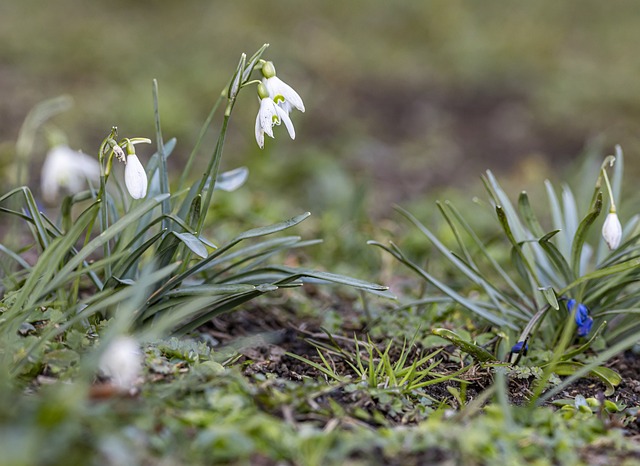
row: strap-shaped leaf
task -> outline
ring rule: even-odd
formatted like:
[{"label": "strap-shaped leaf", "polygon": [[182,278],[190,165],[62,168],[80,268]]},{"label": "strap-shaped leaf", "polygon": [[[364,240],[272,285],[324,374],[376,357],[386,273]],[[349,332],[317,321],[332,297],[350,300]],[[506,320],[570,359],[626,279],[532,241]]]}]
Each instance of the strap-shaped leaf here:
[{"label": "strap-shaped leaf", "polygon": [[124,216],[105,231],[91,241],[84,247],[70,260],[65,265],[55,276],[49,283],[44,292],[47,293],[59,287],[65,281],[65,276],[77,267],[94,251],[113,238],[130,225],[139,221],[139,217],[159,204],[168,195],[160,195],[153,198],[149,198],[136,206]]},{"label": "strap-shaped leaf", "polygon": [[[22,194],[25,200],[27,216],[31,219],[37,233],[36,239],[40,245],[42,249],[46,248],[49,243],[49,236],[37,204],[30,189],[24,185],[23,187],[19,187],[12,190],[0,197],[0,202],[2,202],[17,194]],[[11,213],[15,212],[7,209],[5,212]]]},{"label": "strap-shaped leaf", "polygon": [[555,268],[559,271],[566,283],[571,282],[575,278],[569,265],[557,247],[550,241],[552,237],[556,235],[561,230],[554,230],[541,237],[538,242]]},{"label": "strap-shaped leaf", "polygon": [[502,318],[483,308],[472,301],[461,295],[445,284],[441,282],[417,265],[404,256],[400,249],[392,244],[392,248],[375,241],[368,241],[368,244],[376,246],[381,248],[393,255],[396,259],[400,261],[438,289],[457,303],[475,313],[479,316],[496,325],[508,327],[517,330],[516,325]]},{"label": "strap-shaped leaf", "polygon": [[199,238],[192,234],[187,232],[180,233],[173,231],[171,233],[177,237],[184,244],[195,254],[202,258],[207,258],[208,252],[205,246]]},{"label": "strap-shaped leaf", "polygon": [[525,224],[531,233],[537,237],[540,237],[544,235],[544,231],[541,226],[537,217],[530,204],[528,194],[524,191],[522,191],[519,196],[518,201],[518,210]]},{"label": "strap-shaped leaf", "polygon": [[247,284],[205,284],[201,285],[198,285],[183,287],[172,290],[165,294],[165,297],[184,296],[209,296],[244,293],[256,290],[256,286]]},{"label": "strap-shaped leaf", "polygon": [[[484,244],[458,211],[450,202],[446,201],[444,202],[467,233],[483,256],[487,259],[494,269],[517,295],[517,297],[521,303],[526,303],[531,301],[513,280],[511,277],[490,254],[485,244]],[[514,308],[518,309],[522,312],[524,312],[524,307],[515,300],[511,299],[503,293],[502,296],[508,300]]]},{"label": "strap-shaped leaf", "polygon": [[446,339],[465,352],[472,356],[476,360],[480,362],[498,362],[497,358],[492,354],[483,348],[469,341],[463,339],[454,332],[443,328],[432,329],[433,334]]},{"label": "strap-shaped leaf", "polygon": [[598,193],[596,199],[592,208],[583,219],[580,223],[573,239],[571,251],[571,260],[572,268],[575,277],[581,275],[581,259],[583,247],[590,227],[595,221],[601,212],[602,206],[602,193]]},{"label": "strap-shaped leaf", "polygon": [[224,172],[218,175],[214,187],[215,190],[220,190],[228,192],[234,191],[241,187],[244,184],[248,177],[249,171],[247,167],[238,167],[238,168]]},{"label": "strap-shaped leaf", "polygon": [[[38,302],[41,297],[56,289],[59,285],[67,280],[67,274],[73,269],[64,269],[57,271],[58,266],[73,247],[83,232],[92,221],[99,207],[98,203],[94,203],[80,215],[73,227],[64,235],[53,240],[39,258],[27,280],[22,288],[14,305],[14,309],[30,309]],[[56,286],[49,286],[57,281]],[[82,263],[84,258],[77,263]],[[70,260],[75,260],[76,256]]]},{"label": "strap-shaped leaf", "polygon": [[207,264],[219,257],[234,246],[243,240],[267,235],[281,231],[296,225],[305,220],[311,214],[308,212],[279,223],[264,227],[257,228],[246,231],[238,236],[230,242],[223,245],[216,250],[209,254],[207,258],[193,265],[182,273],[175,276],[170,279],[151,296],[149,300],[150,303],[161,297],[168,290],[176,286],[184,280],[205,268]]},{"label": "strap-shaped leaf", "polygon": [[499,221],[508,239],[511,243],[516,255],[518,256],[529,275],[530,279],[534,281],[538,288],[541,286],[539,279],[536,272],[529,259],[523,251],[522,246],[516,239],[511,228],[505,209],[501,206],[497,205],[495,209]]},{"label": "strap-shaped leaf", "polygon": [[553,287],[549,286],[545,287],[540,288],[540,290],[547,301],[547,302],[553,309],[558,310],[559,306],[556,295],[553,289]]},{"label": "strap-shaped leaf", "polygon": [[605,277],[625,271],[629,269],[639,267],[640,265],[640,258],[636,258],[628,261],[594,271],[581,276],[568,285],[559,292],[559,295],[564,295],[570,290],[581,284],[594,279]]},{"label": "strap-shaped leaf", "polygon": [[[611,396],[615,392],[615,388],[622,382],[622,377],[617,372],[603,366],[597,366],[591,368],[588,373],[602,381],[607,388],[605,390],[605,396]],[[570,362],[564,361],[557,364],[554,368],[555,373],[562,376],[571,376],[586,366],[577,362]]]},{"label": "strap-shaped leaf", "polygon": [[237,236],[231,243],[235,243],[245,239],[254,238],[269,235],[292,227],[300,223],[309,217],[312,213],[306,212],[284,221],[268,226],[255,228],[244,232]]}]

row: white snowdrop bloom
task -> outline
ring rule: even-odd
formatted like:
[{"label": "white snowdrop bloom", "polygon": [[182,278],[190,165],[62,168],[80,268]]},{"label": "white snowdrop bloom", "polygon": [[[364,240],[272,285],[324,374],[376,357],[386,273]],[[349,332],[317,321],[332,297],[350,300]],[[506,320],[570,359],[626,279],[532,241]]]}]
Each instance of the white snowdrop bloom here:
[{"label": "white snowdrop bloom", "polygon": [[610,250],[616,249],[620,244],[622,236],[622,227],[616,212],[610,212],[607,216],[602,229],[602,235],[606,243]]},{"label": "white snowdrop bloom", "polygon": [[147,192],[147,186],[148,182],[145,170],[135,153],[127,155],[125,171],[125,185],[132,198],[137,199],[145,197]]},{"label": "white snowdrop bloom", "polygon": [[302,112],[306,111],[302,100],[298,93],[290,86],[277,77],[275,68],[272,62],[268,61],[263,63],[261,71],[264,77],[262,81],[267,91],[270,98],[284,110],[288,113],[290,113],[294,107]]},{"label": "white snowdrop bloom", "polygon": [[260,107],[256,119],[255,132],[256,140],[260,148],[264,148],[264,135],[265,133],[272,138],[274,137],[273,132],[273,126],[278,125],[283,121],[291,138],[295,140],[295,130],[287,112],[279,106],[269,96],[264,96],[261,83],[258,91],[261,98],[260,103]]},{"label": "white snowdrop bloom", "polygon": [[126,336],[121,336],[113,340],[105,350],[100,359],[99,368],[103,375],[109,377],[112,383],[117,387],[123,391],[129,391],[134,388],[137,381],[140,376],[143,360],[141,350],[137,342],[134,338]]},{"label": "white snowdrop bloom", "polygon": [[41,171],[41,187],[43,199],[48,203],[53,203],[56,201],[61,188],[71,193],[76,193],[81,191],[84,187],[87,180],[98,182],[100,174],[100,167],[98,161],[91,157],[81,152],[72,149],[65,145],[57,145],[48,152]]}]

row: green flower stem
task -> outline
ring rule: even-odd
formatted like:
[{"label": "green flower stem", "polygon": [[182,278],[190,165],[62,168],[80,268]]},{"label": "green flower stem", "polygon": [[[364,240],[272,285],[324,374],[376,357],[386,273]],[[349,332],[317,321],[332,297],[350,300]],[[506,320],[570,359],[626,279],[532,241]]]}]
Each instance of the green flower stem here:
[{"label": "green flower stem", "polygon": [[[160,161],[160,190],[162,194],[169,194],[169,185],[167,165],[161,128],[159,109],[158,88],[158,84],[156,79],[153,79],[153,85],[152,89],[154,105],[154,110],[157,145],[157,150]],[[170,199],[167,198],[162,201],[162,211],[163,215],[162,230],[169,230],[169,225],[165,217],[170,214],[171,208],[170,203]]]},{"label": "green flower stem", "polygon": [[530,405],[534,406],[542,394],[557,365],[561,362],[562,358],[572,339],[575,328],[573,313],[570,313],[566,320],[558,343],[555,347],[551,360],[545,368],[542,376],[535,385],[533,395],[530,400]]},{"label": "green flower stem", "polygon": [[198,194],[201,195],[208,180],[210,180],[209,186],[202,206],[202,210],[198,220],[198,223],[195,229],[196,236],[201,233],[211,202],[214,190],[215,182],[217,177],[228,124],[235,99],[228,104],[215,148],[210,160],[207,168],[203,176],[198,189]]},{"label": "green flower stem", "polygon": [[184,185],[186,184],[187,178],[194,160],[206,133],[221,102],[226,95],[226,91],[222,91],[220,95],[214,104],[205,121],[201,129],[195,144],[183,169],[178,184],[178,190],[181,190]]},{"label": "green flower stem", "polygon": [[614,197],[613,193],[608,177],[605,166],[601,168],[602,174],[606,185],[610,200],[610,207],[609,212],[612,213],[616,213],[616,209]]}]

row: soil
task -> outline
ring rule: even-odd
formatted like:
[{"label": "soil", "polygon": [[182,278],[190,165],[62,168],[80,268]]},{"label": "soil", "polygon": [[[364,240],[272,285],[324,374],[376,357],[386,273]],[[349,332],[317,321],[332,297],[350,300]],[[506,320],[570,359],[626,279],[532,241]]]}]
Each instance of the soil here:
[{"label": "soil", "polygon": [[[337,333],[330,336],[321,329],[318,320],[311,318],[302,318],[284,306],[266,306],[251,310],[241,310],[215,318],[200,330],[218,340],[223,347],[238,341],[246,341],[247,345],[240,349],[242,356],[237,362],[242,365],[245,374],[251,380],[263,380],[268,376],[287,381],[302,382],[306,379],[315,380],[324,376],[318,369],[289,355],[294,353],[322,366],[322,361],[318,354],[317,345],[338,345],[348,354],[355,354],[354,331],[360,341],[366,341],[367,337],[362,328],[354,329],[354,323],[358,319],[344,318],[345,327],[343,334]],[[326,412],[326,408],[333,403],[339,403],[347,412],[352,412],[356,406],[372,414],[364,422],[371,425],[390,425],[418,423],[420,418],[400,414],[392,409],[380,409],[370,397],[361,391],[346,391],[344,384],[333,383],[310,403],[322,412]],[[608,366],[622,375],[622,382],[608,399],[628,409],[637,409],[640,419],[640,358],[632,352],[626,352],[609,361]],[[493,371],[474,364],[470,369],[457,377],[466,382],[466,401],[474,400],[493,383]],[[605,386],[599,380],[584,378],[577,381],[552,399],[573,398],[578,395],[604,400]],[[320,415],[308,406],[296,413],[294,406],[273,413],[297,422],[311,421],[328,424],[331,420],[330,416]],[[438,383],[427,387],[428,396],[435,400],[443,400],[454,409],[460,407],[450,388],[460,389],[460,382]],[[534,379],[513,379],[509,381],[510,401],[516,405],[525,404],[532,391]],[[455,347],[445,349],[438,357],[444,359],[436,370],[444,375],[452,373],[461,368],[461,362],[452,356]],[[344,376],[349,375],[356,381],[358,377],[353,370],[342,358],[324,354],[332,363],[336,373]],[[625,426],[627,434],[640,437],[640,422],[634,421]],[[422,349],[418,345],[412,350],[414,358],[422,353]],[[387,342],[377,341],[378,347],[383,350]],[[376,418],[375,411],[384,415],[385,419]],[[391,359],[400,357],[399,348]],[[615,425],[617,418],[611,416],[611,423]]]}]

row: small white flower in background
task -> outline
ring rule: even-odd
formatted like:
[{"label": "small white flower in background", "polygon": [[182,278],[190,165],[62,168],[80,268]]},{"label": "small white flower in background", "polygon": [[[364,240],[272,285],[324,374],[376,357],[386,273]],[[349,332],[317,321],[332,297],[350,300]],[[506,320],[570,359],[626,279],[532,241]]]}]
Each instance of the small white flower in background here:
[{"label": "small white flower in background", "polygon": [[57,145],[48,152],[41,171],[41,187],[43,198],[47,203],[53,203],[56,201],[61,188],[65,189],[71,193],[76,193],[81,191],[84,187],[87,180],[98,182],[100,174],[100,167],[98,161],[91,157],[81,152],[72,149],[65,145]]},{"label": "small white flower in background", "polygon": [[279,106],[288,113],[290,113],[294,107],[302,112],[305,112],[304,104],[298,93],[290,86],[281,80],[276,75],[275,68],[272,62],[265,62],[262,67],[263,81],[268,93],[269,97]]},{"label": "small white flower in background", "polygon": [[287,112],[277,105],[269,95],[263,83],[258,84],[258,93],[260,100],[260,107],[256,118],[255,131],[256,140],[260,148],[264,148],[264,137],[265,133],[272,138],[274,137],[273,132],[273,126],[278,125],[283,121],[291,138],[295,140],[295,130]]},{"label": "small white flower in background", "polygon": [[616,212],[614,211],[610,211],[605,220],[602,230],[602,235],[606,243],[610,250],[616,249],[620,244],[622,236],[622,227]]},{"label": "small white flower in background", "polygon": [[133,337],[121,336],[113,340],[105,350],[101,357],[99,364],[99,368],[103,375],[109,377],[112,383],[119,389],[124,392],[129,392],[134,388],[140,376],[143,361],[142,354],[138,343]]},{"label": "small white flower in background", "polygon": [[145,170],[135,153],[127,154],[125,170],[125,185],[132,198],[137,199],[145,198],[147,191],[147,186],[148,182]]}]

